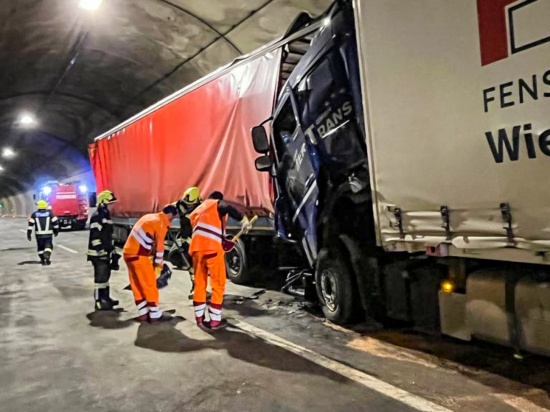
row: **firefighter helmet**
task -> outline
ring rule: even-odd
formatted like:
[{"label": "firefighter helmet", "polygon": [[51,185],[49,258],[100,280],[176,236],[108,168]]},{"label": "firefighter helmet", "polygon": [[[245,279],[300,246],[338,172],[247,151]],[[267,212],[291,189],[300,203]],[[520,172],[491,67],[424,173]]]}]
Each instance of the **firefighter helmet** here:
[{"label": "firefighter helmet", "polygon": [[182,201],[187,204],[189,205],[193,205],[198,203],[202,201],[200,197],[200,192],[198,187],[190,187],[183,193],[182,197]]},{"label": "firefighter helmet", "polygon": [[100,205],[106,205],[117,201],[118,200],[115,196],[114,193],[109,190],[105,190],[98,194],[97,199],[97,203]]},{"label": "firefighter helmet", "polygon": [[48,205],[46,201],[44,200],[39,200],[36,205],[37,205],[38,209],[44,209],[44,210],[48,208]]}]

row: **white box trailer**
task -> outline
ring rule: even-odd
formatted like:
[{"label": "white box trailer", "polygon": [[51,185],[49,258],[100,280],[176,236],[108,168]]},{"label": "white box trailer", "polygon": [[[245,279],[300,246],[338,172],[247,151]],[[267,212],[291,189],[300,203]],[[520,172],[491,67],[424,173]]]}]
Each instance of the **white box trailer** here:
[{"label": "white box trailer", "polygon": [[[550,264],[550,0],[501,1],[497,0],[357,0],[354,4],[361,73],[363,101],[377,243],[388,251],[424,252],[433,256],[450,256],[544,265]],[[524,265],[519,270],[531,276],[517,278],[510,286],[503,271],[481,271],[462,279],[466,293],[439,294],[442,332],[465,339],[475,336],[546,354],[550,354],[550,284],[532,280],[537,267]]]},{"label": "white box trailer", "polygon": [[[500,9],[500,13],[483,14],[480,10],[484,4],[502,4],[507,2],[486,0],[444,1],[361,0],[357,2],[357,29],[362,64],[363,94],[372,182],[379,243],[388,249],[416,251],[435,246],[441,254],[543,264],[550,263],[550,0],[516,1]],[[507,47],[506,55],[496,55],[495,25],[504,29],[499,35]],[[448,227],[443,214],[443,210],[448,210]],[[491,42],[484,42],[484,35],[491,36]],[[539,31],[545,25],[546,33]]]}]

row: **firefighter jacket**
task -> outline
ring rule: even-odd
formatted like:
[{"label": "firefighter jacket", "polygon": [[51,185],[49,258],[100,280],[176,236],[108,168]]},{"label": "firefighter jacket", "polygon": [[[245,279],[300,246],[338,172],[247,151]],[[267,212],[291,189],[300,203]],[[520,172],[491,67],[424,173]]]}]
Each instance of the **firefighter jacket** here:
[{"label": "firefighter jacket", "polygon": [[29,236],[34,228],[36,237],[50,237],[53,235],[57,235],[59,231],[59,224],[58,219],[51,210],[39,209],[30,216],[28,220],[28,230]]},{"label": "firefighter jacket", "polygon": [[194,210],[199,206],[199,204],[195,205],[188,205],[184,202],[180,200],[176,205],[178,212],[180,223],[180,230],[179,232],[182,239],[190,239],[192,235],[192,227],[190,219],[190,214]]},{"label": "firefighter jacket", "polygon": [[164,245],[165,237],[170,225],[170,221],[167,215],[162,213],[147,214],[140,218],[132,229],[124,247],[123,252],[124,256],[150,256],[154,257],[154,266],[163,267]]},{"label": "firefighter jacket", "polygon": [[107,207],[100,205],[90,219],[90,229],[87,255],[89,260],[96,258],[104,259],[108,260],[114,249],[113,234],[113,224],[110,213]]}]

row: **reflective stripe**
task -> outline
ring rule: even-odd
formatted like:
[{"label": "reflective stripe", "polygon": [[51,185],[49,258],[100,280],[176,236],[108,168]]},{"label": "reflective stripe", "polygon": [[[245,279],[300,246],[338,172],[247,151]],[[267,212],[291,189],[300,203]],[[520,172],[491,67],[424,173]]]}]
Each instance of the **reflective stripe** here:
[{"label": "reflective stripe", "polygon": [[138,226],[137,231],[141,237],[144,241],[150,244],[154,243],[153,239],[151,239],[147,233],[140,227],[139,228]]},{"label": "reflective stripe", "polygon": [[152,250],[152,246],[146,243],[145,240],[143,240],[137,232],[133,231],[132,230],[131,234],[138,242],[143,247],[148,250]]},{"label": "reflective stripe", "polygon": [[149,308],[148,306],[149,312],[149,317],[152,319],[157,319],[161,317],[163,313],[162,312],[158,307],[154,306],[150,306]]},{"label": "reflective stripe", "polygon": [[210,311],[210,320],[217,321],[221,321],[222,317],[221,314],[216,314],[211,312],[211,308]]},{"label": "reflective stripe", "polygon": [[149,313],[149,309],[148,307],[144,307],[139,309],[138,310],[138,315],[140,316],[147,315],[145,314]]},{"label": "reflective stripe", "polygon": [[34,225],[35,221],[35,219],[31,218],[28,219],[29,223]]},{"label": "reflective stripe", "polygon": [[159,265],[160,267],[163,263],[163,259],[162,258],[160,259],[155,259],[155,264]]},{"label": "reflective stripe", "polygon": [[113,224],[113,221],[109,219],[103,218],[102,221],[103,224]]},{"label": "reflective stripe", "polygon": [[102,226],[101,224],[97,222],[93,222],[92,224],[91,222],[90,229],[97,229],[101,231],[102,230]]},{"label": "reflective stripe", "polygon": [[217,227],[206,223],[200,222],[197,225],[195,230],[196,230],[202,227],[203,228],[214,232],[220,235],[220,236],[222,235],[222,231],[221,229]]},{"label": "reflective stripe", "polygon": [[52,222],[57,222],[58,220],[58,219],[55,215],[52,219]]},{"label": "reflective stripe", "polygon": [[87,255],[90,256],[106,256],[107,254],[107,252],[103,250],[99,251],[96,251],[92,249],[88,249]]},{"label": "reflective stripe", "polygon": [[98,246],[102,244],[100,243],[102,243],[100,239],[94,239],[94,241],[93,239],[91,243],[92,245],[93,246]]},{"label": "reflective stripe", "polygon": [[162,257],[164,256],[164,252],[156,252],[156,256],[158,257]]},{"label": "reflective stripe", "polygon": [[211,307],[210,306],[209,311],[210,313],[219,314],[221,314],[222,310],[220,309],[215,308]]},{"label": "reflective stripe", "polygon": [[194,307],[195,316],[197,317],[201,317],[204,316],[206,305],[207,304],[202,304]]},{"label": "reflective stripe", "polygon": [[95,289],[103,289],[109,287],[109,282],[104,282],[106,283],[95,283],[94,286]]},{"label": "reflective stripe", "polygon": [[44,253],[44,251],[39,251],[38,254],[40,255]]},{"label": "reflective stripe", "polygon": [[51,230],[37,230],[36,233],[38,235],[48,235],[53,234],[53,231]]},{"label": "reflective stripe", "polygon": [[138,304],[137,303],[137,308],[140,309],[147,306],[147,303],[148,302],[144,301],[142,302]]},{"label": "reflective stripe", "polygon": [[209,232],[204,231],[200,229],[196,229],[193,234],[192,236],[193,238],[196,236],[202,236],[216,241],[220,243],[221,243],[222,239],[218,236]]},{"label": "reflective stripe", "polygon": [[46,248],[45,247],[44,252],[50,252],[51,254],[52,250],[51,248]]}]

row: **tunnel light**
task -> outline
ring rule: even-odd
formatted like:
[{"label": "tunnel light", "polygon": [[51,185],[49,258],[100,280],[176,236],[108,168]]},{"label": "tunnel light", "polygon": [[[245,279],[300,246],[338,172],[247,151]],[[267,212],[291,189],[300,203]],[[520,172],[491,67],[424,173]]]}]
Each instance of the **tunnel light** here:
[{"label": "tunnel light", "polygon": [[79,188],[80,192],[84,194],[87,193],[88,190],[86,186],[84,185],[80,185]]},{"label": "tunnel light", "polygon": [[4,169],[0,164],[0,173],[4,171]]},{"label": "tunnel light", "polygon": [[24,113],[20,116],[19,121],[19,123],[24,126],[28,127],[34,125],[36,122],[35,118],[30,114],[28,113]]},{"label": "tunnel light", "polygon": [[52,190],[51,187],[47,186],[46,186],[42,188],[42,193],[47,196],[50,194],[51,194]]},{"label": "tunnel light", "polygon": [[325,27],[330,25],[331,21],[330,17],[326,17],[323,21],[323,23]]},{"label": "tunnel light", "polygon": [[4,147],[2,151],[2,157],[7,159],[12,158],[15,156],[15,152],[9,147]]},{"label": "tunnel light", "polygon": [[449,294],[454,292],[455,288],[454,282],[451,280],[444,280],[441,284],[441,288],[442,292]]},{"label": "tunnel light", "polygon": [[94,11],[98,9],[100,6],[102,2],[102,0],[80,0],[79,7],[86,10],[90,11]]}]

